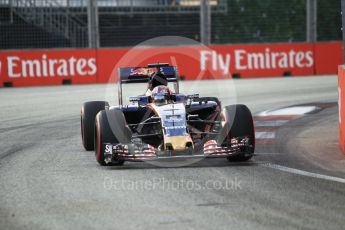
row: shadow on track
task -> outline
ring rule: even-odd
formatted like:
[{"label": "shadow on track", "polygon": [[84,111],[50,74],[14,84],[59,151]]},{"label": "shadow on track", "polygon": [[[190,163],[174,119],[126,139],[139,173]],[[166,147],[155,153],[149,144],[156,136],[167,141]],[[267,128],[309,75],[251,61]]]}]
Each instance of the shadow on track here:
[{"label": "shadow on track", "polygon": [[255,162],[251,160],[247,162],[229,162],[225,159],[204,159],[202,160],[197,162],[193,164],[184,166],[177,167],[171,166],[173,167],[162,167],[144,162],[127,162],[122,166],[109,166],[101,167],[107,170],[125,170],[156,169],[164,169],[169,168],[167,169],[188,168],[202,168],[223,167],[234,167],[232,166],[241,167],[256,166],[262,163],[263,162]]}]

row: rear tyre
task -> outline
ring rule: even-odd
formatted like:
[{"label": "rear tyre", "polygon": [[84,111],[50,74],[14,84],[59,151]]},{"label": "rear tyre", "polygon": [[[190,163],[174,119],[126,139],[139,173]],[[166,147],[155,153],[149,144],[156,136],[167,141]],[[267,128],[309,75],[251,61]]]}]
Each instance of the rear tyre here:
[{"label": "rear tyre", "polygon": [[255,134],[252,114],[251,113],[247,106],[239,104],[237,105],[226,106],[224,110],[224,114],[225,124],[221,136],[225,137],[226,139],[235,137],[239,137],[248,136],[249,138],[249,144],[254,147],[247,148],[240,153],[233,156],[228,157],[227,159],[232,162],[240,162],[247,161],[253,157],[255,149]]},{"label": "rear tyre", "polygon": [[81,130],[82,142],[84,147],[87,151],[91,151],[94,150],[94,130],[95,118],[98,112],[105,109],[106,106],[109,106],[109,103],[105,101],[90,101],[92,102],[87,102],[83,104],[81,111]]},{"label": "rear tyre", "polygon": [[104,157],[104,153],[105,149],[104,144],[108,143],[110,144],[125,143],[129,143],[131,138],[131,132],[127,125],[126,126],[126,121],[123,112],[120,110],[105,110],[99,112],[96,117],[95,124],[94,129],[95,127],[95,134],[94,138],[95,152],[97,162],[101,165],[123,165],[124,161],[120,160],[113,159],[112,164],[106,164]]}]

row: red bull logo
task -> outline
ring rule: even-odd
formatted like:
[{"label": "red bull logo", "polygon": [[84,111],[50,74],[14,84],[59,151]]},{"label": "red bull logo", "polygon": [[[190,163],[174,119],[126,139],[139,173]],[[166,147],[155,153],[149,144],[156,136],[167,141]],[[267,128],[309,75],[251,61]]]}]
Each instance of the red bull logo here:
[{"label": "red bull logo", "polygon": [[148,76],[154,73],[155,71],[156,73],[156,69],[154,68],[133,68],[131,71],[130,76],[141,75],[146,75]]}]

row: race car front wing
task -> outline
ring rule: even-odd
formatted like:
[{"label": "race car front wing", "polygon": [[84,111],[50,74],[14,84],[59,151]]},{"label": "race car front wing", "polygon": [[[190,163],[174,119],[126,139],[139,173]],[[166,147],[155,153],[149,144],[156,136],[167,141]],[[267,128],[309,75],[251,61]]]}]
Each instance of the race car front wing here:
[{"label": "race car front wing", "polygon": [[216,140],[210,140],[203,144],[203,146],[198,151],[195,149],[187,149],[184,151],[170,151],[157,149],[152,146],[148,144],[140,144],[136,143],[124,144],[120,144],[104,143],[105,147],[104,158],[107,164],[114,162],[121,161],[134,161],[136,162],[147,161],[169,159],[199,158],[224,158],[235,155],[241,153],[246,153],[250,154],[250,151],[247,150],[254,147],[250,144],[249,137],[237,137],[231,139],[229,146],[219,146]]}]

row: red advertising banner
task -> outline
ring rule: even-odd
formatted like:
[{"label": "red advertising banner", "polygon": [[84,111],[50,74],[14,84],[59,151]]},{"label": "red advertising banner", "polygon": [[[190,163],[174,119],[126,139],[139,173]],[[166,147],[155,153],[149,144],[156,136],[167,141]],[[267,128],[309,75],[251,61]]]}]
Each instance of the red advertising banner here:
[{"label": "red advertising banner", "polygon": [[317,74],[336,74],[338,65],[343,63],[341,42],[324,43],[262,44],[237,45],[189,46],[167,47],[146,47],[99,49],[49,50],[13,51],[0,52],[0,82],[1,86],[5,85],[22,86],[47,85],[58,85],[64,83],[78,84],[115,82],[117,77],[117,68],[127,66],[131,67],[144,66],[150,63],[165,62],[178,66],[180,75],[187,80],[204,79],[220,79],[236,77],[245,78],[290,76],[303,76]]},{"label": "red advertising banner", "polygon": [[[169,63],[178,66],[179,74],[189,80],[195,80],[200,74],[199,53],[200,47],[198,46],[193,47],[190,46],[186,47],[181,47],[141,48],[127,49],[129,50],[120,49],[116,50],[112,49],[98,49],[99,65],[99,82],[114,82],[117,77],[117,69],[120,67],[129,67],[146,66],[150,63]],[[220,77],[218,73],[216,73]]]},{"label": "red advertising banner", "polygon": [[[314,74],[314,53],[312,44],[279,44],[273,45],[264,44],[262,45],[236,45],[212,46],[208,47],[204,46],[188,46],[161,48],[137,48],[125,51],[126,50],[102,49],[98,50],[99,68],[101,72],[99,82],[107,82],[114,68],[125,66],[144,66],[149,63],[166,62],[178,66],[180,74],[187,80],[222,78],[230,78],[237,76],[242,78],[265,77],[283,76],[284,74],[293,75],[310,75]],[[116,72],[111,79],[114,79]]]},{"label": "red advertising banner", "polygon": [[0,69],[1,79],[4,84],[11,84],[14,86],[29,86],[52,85],[61,85],[63,82],[75,84],[84,83],[93,83],[97,82],[97,68],[96,51],[91,49],[80,49],[76,50],[58,50],[20,51],[0,52],[0,61],[2,68]]},{"label": "red advertising banner", "polygon": [[343,43],[341,42],[326,42],[322,43],[316,43],[315,46],[315,74],[318,75],[330,74],[334,74],[337,72],[338,68],[339,65],[344,63],[343,57]]}]

